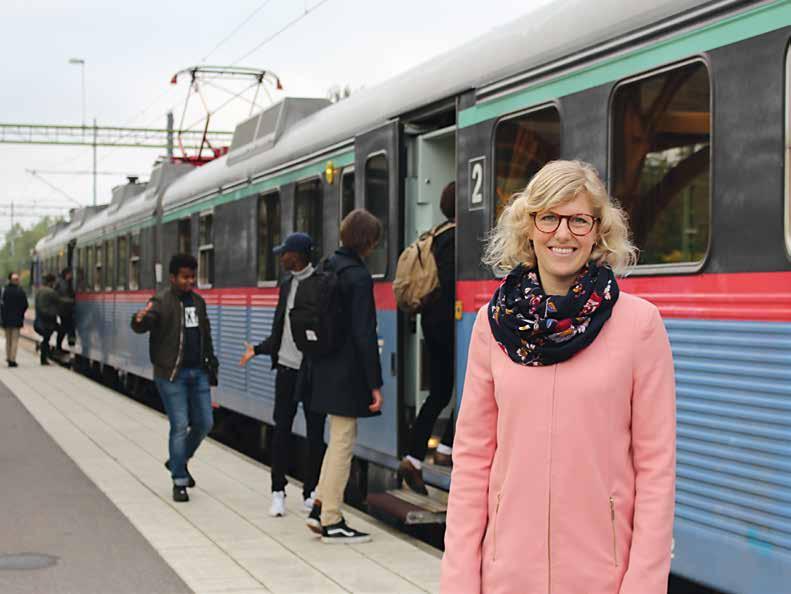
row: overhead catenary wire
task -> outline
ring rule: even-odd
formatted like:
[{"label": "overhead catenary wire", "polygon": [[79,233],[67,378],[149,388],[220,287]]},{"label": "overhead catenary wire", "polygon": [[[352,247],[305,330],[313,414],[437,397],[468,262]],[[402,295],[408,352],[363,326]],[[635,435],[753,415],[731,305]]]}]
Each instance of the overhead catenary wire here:
[{"label": "overhead catenary wire", "polygon": [[202,58],[201,61],[203,63],[216,51],[229,40],[242,28],[249,23],[251,19],[274,0],[266,0],[251,13],[228,34],[221,41],[215,45],[215,47]]},{"label": "overhead catenary wire", "polygon": [[329,1],[330,0],[321,0],[316,4],[309,8],[305,8],[303,13],[290,21],[280,29],[265,39],[253,48],[232,62],[231,65],[235,65],[259,50],[290,28],[306,17],[311,13]]}]

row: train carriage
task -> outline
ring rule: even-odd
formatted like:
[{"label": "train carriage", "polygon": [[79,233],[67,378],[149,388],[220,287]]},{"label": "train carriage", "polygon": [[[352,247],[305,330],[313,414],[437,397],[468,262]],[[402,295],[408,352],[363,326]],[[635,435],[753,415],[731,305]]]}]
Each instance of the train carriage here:
[{"label": "train carriage", "polygon": [[[128,318],[167,277],[161,270],[176,251],[191,251],[199,260],[199,291],[206,297],[221,369],[217,403],[270,424],[275,385],[265,356],[238,368],[243,341],[259,341],[269,333],[277,297],[278,265],[270,250],[291,230],[309,231],[326,256],[338,245],[338,221],[354,207],[366,207],[383,220],[386,238],[367,262],[374,277],[385,402],[384,415],[361,424],[357,457],[375,468],[394,469],[404,448],[406,432],[424,393],[419,324],[397,311],[391,288],[398,254],[418,233],[439,221],[438,195],[447,181],[457,182],[457,379],[463,378],[474,312],[488,299],[497,281],[481,264],[482,240],[507,202],[546,161],[561,157],[594,163],[628,213],[642,258],[622,288],[656,302],[668,327],[676,368],[678,391],[678,450],[675,573],[731,593],[784,593],[791,582],[791,208],[788,184],[791,2],[571,1],[554,3],[387,82],[332,105],[325,100],[289,98],[238,125],[229,154],[199,168],[165,161],[157,166],[148,185],[123,186],[106,209],[88,213],[42,240],[36,250],[41,271],[69,262],[78,270],[78,328],[82,358],[150,379],[144,337],[131,335]],[[428,483],[448,489],[449,473],[428,463],[424,472]],[[298,415],[296,431],[305,434]]]}]

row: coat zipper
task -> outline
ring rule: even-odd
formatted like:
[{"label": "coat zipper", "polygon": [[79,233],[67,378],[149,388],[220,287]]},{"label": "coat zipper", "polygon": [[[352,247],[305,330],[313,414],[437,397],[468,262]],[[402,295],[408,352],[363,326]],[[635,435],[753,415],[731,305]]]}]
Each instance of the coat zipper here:
[{"label": "coat zipper", "polygon": [[498,492],[494,519],[493,534],[493,550],[492,561],[496,561],[497,543],[497,522],[499,514],[502,492]]},{"label": "coat zipper", "polygon": [[554,427],[555,399],[555,393],[557,374],[557,364],[554,364],[554,370],[552,392],[552,403],[550,425],[549,463],[549,474],[548,505],[547,514],[548,516],[547,527],[548,573],[547,594],[551,594],[552,589],[551,554],[551,512],[552,460],[552,432]]},{"label": "coat zipper", "polygon": [[179,303],[181,315],[179,320],[180,330],[179,343],[179,347],[175,364],[169,381],[173,382],[174,381],[179,368],[181,362],[183,346],[184,336],[184,327],[183,323],[184,315],[184,307],[180,300]]},{"label": "coat zipper", "polygon": [[613,547],[613,556],[614,562],[616,567],[618,567],[617,544],[616,536],[615,515],[615,501],[614,497],[610,496],[609,499],[611,522],[612,529]]}]

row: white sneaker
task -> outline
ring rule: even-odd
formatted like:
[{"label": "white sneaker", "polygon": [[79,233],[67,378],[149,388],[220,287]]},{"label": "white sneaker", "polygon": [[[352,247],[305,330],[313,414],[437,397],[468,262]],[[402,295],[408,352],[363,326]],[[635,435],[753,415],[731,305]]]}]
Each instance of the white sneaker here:
[{"label": "white sneaker", "polygon": [[316,491],[314,489],[308,498],[303,499],[303,503],[305,511],[309,512],[312,510],[315,500],[316,495]]},{"label": "white sneaker", "polygon": [[285,496],[286,496],[284,491],[277,491],[272,493],[272,501],[269,512],[271,517],[280,517],[284,516],[286,512],[285,505]]}]

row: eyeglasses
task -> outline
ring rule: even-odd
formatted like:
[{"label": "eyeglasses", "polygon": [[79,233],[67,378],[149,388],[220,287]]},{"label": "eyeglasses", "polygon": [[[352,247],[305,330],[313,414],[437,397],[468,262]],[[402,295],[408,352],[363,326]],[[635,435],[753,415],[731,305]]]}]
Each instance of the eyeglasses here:
[{"label": "eyeglasses", "polygon": [[584,213],[580,213],[569,215],[560,215],[550,211],[540,213],[532,213],[535,225],[538,230],[545,233],[553,233],[558,229],[563,219],[566,219],[569,230],[574,236],[584,236],[590,233],[596,223],[600,222],[600,219]]}]

